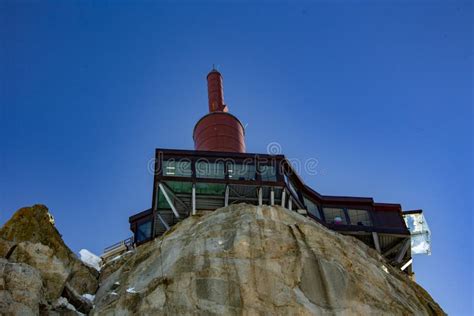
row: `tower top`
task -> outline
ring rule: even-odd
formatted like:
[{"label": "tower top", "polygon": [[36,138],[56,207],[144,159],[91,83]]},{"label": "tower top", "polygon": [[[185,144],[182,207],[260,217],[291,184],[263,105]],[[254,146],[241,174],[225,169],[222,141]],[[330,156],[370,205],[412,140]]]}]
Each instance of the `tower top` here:
[{"label": "tower top", "polygon": [[223,82],[223,78],[220,72],[215,69],[214,64],[212,69],[207,76],[208,92],[209,108],[209,112],[228,112],[228,109],[224,102]]},{"label": "tower top", "polygon": [[224,102],[223,87],[223,81],[221,73],[215,69],[214,64],[212,69],[207,76],[209,112],[200,119],[196,124],[193,131],[194,150],[205,151],[234,152],[245,153],[245,133],[243,125],[238,118],[228,112],[228,108]]}]

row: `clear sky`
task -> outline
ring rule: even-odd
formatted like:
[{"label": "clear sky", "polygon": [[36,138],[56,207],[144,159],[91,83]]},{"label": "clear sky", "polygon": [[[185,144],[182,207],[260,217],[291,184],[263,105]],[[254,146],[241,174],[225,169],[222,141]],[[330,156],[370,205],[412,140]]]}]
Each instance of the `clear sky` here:
[{"label": "clear sky", "polygon": [[99,254],[104,247],[129,236],[128,216],[151,206],[152,176],[147,167],[156,147],[192,149],[192,130],[196,121],[207,112],[206,74],[215,63],[224,76],[225,98],[230,110],[247,126],[247,151],[265,153],[268,142],[279,142],[286,156],[297,159],[318,158],[318,175],[302,175],[307,183],[322,194],[372,196],[376,201],[401,203],[405,209],[423,209],[432,229],[433,251],[432,256],[416,256],[414,266],[417,279],[452,316],[472,314],[472,302],[473,109],[473,2],[393,1],[381,3],[359,1],[301,2],[290,5],[274,2],[250,6],[246,1],[223,5],[192,2],[180,5],[104,1],[0,2],[0,159],[0,222],[4,223],[19,207],[40,203],[49,207],[66,242],[75,252],[85,247]]}]

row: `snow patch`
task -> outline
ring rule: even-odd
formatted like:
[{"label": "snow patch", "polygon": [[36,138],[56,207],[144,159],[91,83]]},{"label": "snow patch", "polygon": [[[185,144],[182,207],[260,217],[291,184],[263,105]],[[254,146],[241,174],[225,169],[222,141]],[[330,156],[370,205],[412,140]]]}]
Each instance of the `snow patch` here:
[{"label": "snow patch", "polygon": [[61,296],[56,302],[54,305],[57,307],[62,307],[72,311],[76,311],[76,309],[67,299],[67,298]]},{"label": "snow patch", "polygon": [[134,289],[136,288],[132,287],[130,288],[129,288],[125,291],[128,293],[139,293]]},{"label": "snow patch", "polygon": [[102,259],[98,256],[86,249],[81,249],[79,252],[80,256],[80,260],[87,265],[94,268],[99,271],[101,266]]},{"label": "snow patch", "polygon": [[87,294],[84,294],[81,296],[91,302],[93,302],[95,299],[95,295],[89,294],[85,293]]},{"label": "snow patch", "polygon": [[123,256],[121,255],[119,255],[113,258],[108,262],[110,262],[118,260]]}]

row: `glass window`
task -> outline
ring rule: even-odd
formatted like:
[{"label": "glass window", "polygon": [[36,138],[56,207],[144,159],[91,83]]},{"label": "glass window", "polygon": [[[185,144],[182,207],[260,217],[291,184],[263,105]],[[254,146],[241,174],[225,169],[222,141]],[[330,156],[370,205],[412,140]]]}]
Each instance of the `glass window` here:
[{"label": "glass window", "polygon": [[136,234],[136,240],[137,242],[141,242],[151,238],[151,232],[152,224],[151,220],[148,220],[148,221],[138,224]]},{"label": "glass window", "polygon": [[252,164],[243,164],[229,163],[228,166],[228,171],[229,179],[238,180],[255,180],[256,178],[256,166]]},{"label": "glass window", "polygon": [[298,194],[295,186],[294,185],[294,184],[289,178],[286,174],[285,176],[285,181],[287,184],[290,191],[296,196],[298,196]]},{"label": "glass window", "polygon": [[325,218],[327,223],[331,224],[342,225],[347,225],[347,222],[345,216],[344,211],[342,208],[338,208],[324,207],[323,210]]},{"label": "glass window", "polygon": [[204,161],[200,161],[196,162],[196,173],[197,177],[202,178],[204,178],[225,179],[224,164],[223,162],[217,162],[213,163]]},{"label": "glass window", "polygon": [[188,160],[181,160],[169,159],[163,161],[163,175],[166,176],[187,177],[191,177],[192,175],[191,162]]},{"label": "glass window", "polygon": [[272,165],[260,165],[259,167],[261,179],[263,181],[276,181],[276,167]]},{"label": "glass window", "polygon": [[306,206],[308,212],[315,217],[319,219],[321,219],[321,214],[320,216],[318,205],[313,202],[310,200],[305,196],[304,197],[304,202]]},{"label": "glass window", "polygon": [[[164,195],[158,187],[158,209],[170,209],[170,206]],[[170,199],[172,199],[171,196]]]},{"label": "glass window", "polygon": [[173,193],[178,194],[182,194],[186,193],[190,194],[192,191],[192,182],[184,182],[170,181],[166,181],[165,183],[170,189]]},{"label": "glass window", "polygon": [[372,226],[372,223],[369,212],[367,210],[355,209],[349,209],[347,210],[349,217],[350,221],[352,225],[367,226]]},{"label": "glass window", "polygon": [[196,183],[196,194],[208,195],[217,196],[223,196],[225,192],[225,184],[221,184],[203,183]]}]

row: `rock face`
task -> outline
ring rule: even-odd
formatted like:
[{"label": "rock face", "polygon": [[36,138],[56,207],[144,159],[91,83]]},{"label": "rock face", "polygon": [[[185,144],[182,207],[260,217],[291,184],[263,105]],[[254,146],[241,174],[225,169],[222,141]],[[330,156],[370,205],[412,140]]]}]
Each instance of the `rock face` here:
[{"label": "rock face", "polygon": [[[388,265],[378,253],[356,239],[338,234],[298,214],[280,207],[256,206],[240,204],[187,218],[161,237],[115,259],[105,265],[100,276],[96,270],[83,264],[63,242],[46,207],[39,205],[21,209],[0,229],[0,315],[78,315],[78,311],[93,315],[252,315],[256,314],[279,315],[445,315],[442,310],[423,289],[398,270]],[[94,309],[90,301],[81,296],[85,293],[95,294]]]},{"label": "rock face", "polygon": [[65,299],[75,303],[80,312],[87,312],[92,308],[92,304],[80,296],[86,293],[94,294],[98,287],[99,272],[93,268],[85,266],[65,244],[54,225],[54,221],[47,208],[42,205],[35,205],[31,207],[26,207],[19,210],[12,217],[0,230],[0,263],[0,288],[0,314],[20,315],[55,314],[55,307],[60,308],[59,313],[64,314],[64,309],[73,305],[63,304]]},{"label": "rock face", "polygon": [[204,216],[193,216],[183,221],[162,237],[137,248],[136,252],[120,261],[120,266],[115,262],[111,268],[105,267],[107,275],[101,278],[101,285],[96,295],[93,315],[153,315],[158,314],[179,315],[252,315],[256,314],[279,315],[445,315],[442,310],[423,289],[402,273],[388,265],[378,253],[356,239],[338,234],[298,214],[279,207],[261,207],[242,204],[223,208]]},{"label": "rock face", "polygon": [[69,275],[70,271],[65,263],[55,256],[54,251],[50,248],[40,243],[20,242],[9,258],[14,262],[21,262],[35,268],[39,273],[44,284],[45,298],[48,301],[53,301],[60,297]]},{"label": "rock face", "polygon": [[4,259],[0,259],[0,315],[33,315],[38,314],[40,305],[43,304],[43,286],[41,277],[38,271],[27,264],[19,263],[11,263]]}]

